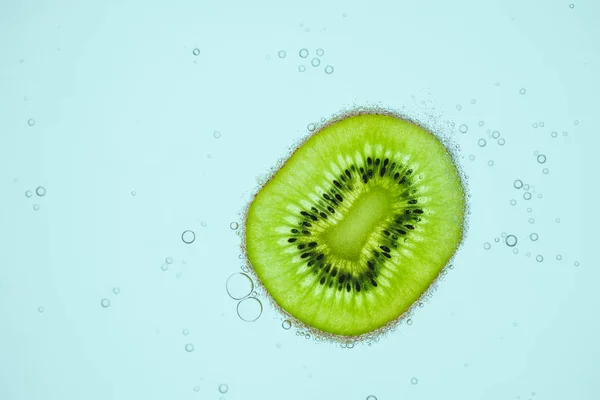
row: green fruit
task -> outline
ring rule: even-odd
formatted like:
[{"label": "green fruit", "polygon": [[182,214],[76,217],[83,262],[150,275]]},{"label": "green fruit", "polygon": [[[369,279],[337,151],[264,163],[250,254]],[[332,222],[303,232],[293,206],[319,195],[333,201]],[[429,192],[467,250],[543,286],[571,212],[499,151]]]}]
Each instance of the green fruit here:
[{"label": "green fruit", "polygon": [[377,114],[351,115],[324,128],[301,145],[255,196],[247,212],[245,231],[245,245],[248,259],[258,278],[275,302],[284,310],[308,326],[334,335],[355,336],[376,330],[400,318],[431,285],[455,253],[462,240],[465,214],[465,192],[459,172],[448,149],[431,133],[413,123],[394,116]]}]

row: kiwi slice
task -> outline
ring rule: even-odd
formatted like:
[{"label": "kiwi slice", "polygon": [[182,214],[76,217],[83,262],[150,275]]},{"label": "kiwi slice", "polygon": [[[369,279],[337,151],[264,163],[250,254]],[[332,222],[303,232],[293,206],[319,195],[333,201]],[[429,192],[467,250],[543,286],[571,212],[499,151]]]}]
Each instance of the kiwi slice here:
[{"label": "kiwi slice", "polygon": [[245,247],[249,263],[267,292],[282,309],[308,326],[333,335],[358,336],[381,328],[400,318],[424,294],[453,256],[462,241],[466,203],[463,182],[450,152],[435,135],[414,123],[394,115],[378,113],[353,114],[336,121],[317,132],[302,144],[259,191],[248,208],[245,223]]}]

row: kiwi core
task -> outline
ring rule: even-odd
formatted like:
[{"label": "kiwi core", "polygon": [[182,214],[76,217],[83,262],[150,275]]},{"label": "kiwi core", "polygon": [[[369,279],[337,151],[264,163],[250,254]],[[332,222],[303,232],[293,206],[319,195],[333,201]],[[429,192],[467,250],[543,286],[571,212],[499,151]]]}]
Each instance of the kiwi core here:
[{"label": "kiwi core", "polygon": [[369,191],[358,197],[350,207],[346,215],[335,225],[325,232],[323,236],[329,246],[330,253],[342,259],[353,261],[357,261],[361,258],[361,253],[372,234],[376,229],[390,213],[391,209],[390,204],[390,198],[388,194],[384,189],[374,187]]}]

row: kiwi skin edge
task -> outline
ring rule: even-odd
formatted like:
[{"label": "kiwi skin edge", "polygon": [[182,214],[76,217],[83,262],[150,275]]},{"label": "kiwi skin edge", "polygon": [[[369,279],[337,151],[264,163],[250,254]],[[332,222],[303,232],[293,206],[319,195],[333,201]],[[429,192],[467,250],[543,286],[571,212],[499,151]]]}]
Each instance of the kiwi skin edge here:
[{"label": "kiwi skin edge", "polygon": [[[470,197],[467,184],[467,178],[457,162],[458,157],[458,146],[453,145],[451,138],[445,133],[446,129],[442,130],[443,135],[437,134],[432,130],[396,111],[378,106],[367,106],[365,107],[355,107],[335,115],[312,131],[302,140],[293,147],[288,154],[281,158],[276,167],[272,169],[267,179],[255,189],[251,199],[246,205],[242,213],[243,222],[240,227],[242,240],[241,247],[243,259],[255,281],[259,292],[264,293],[263,297],[268,298],[273,307],[296,326],[306,333],[310,332],[312,337],[319,341],[350,342],[371,341],[378,341],[380,337],[392,331],[413,314],[415,309],[421,306],[430,299],[438,284],[452,267],[453,260],[462,247],[468,231],[469,205],[468,198]],[[246,248],[246,226],[249,210],[257,194],[267,185],[288,159],[314,135],[331,125],[350,117],[365,114],[386,115],[404,120],[420,127],[433,135],[443,144],[451,158],[453,163],[457,170],[463,190],[464,198],[463,222],[459,240],[456,249],[445,266],[429,286],[421,294],[404,313],[394,320],[375,330],[357,335],[343,335],[325,332],[304,323],[290,314],[279,305],[270,294],[258,277],[249,260]]]}]

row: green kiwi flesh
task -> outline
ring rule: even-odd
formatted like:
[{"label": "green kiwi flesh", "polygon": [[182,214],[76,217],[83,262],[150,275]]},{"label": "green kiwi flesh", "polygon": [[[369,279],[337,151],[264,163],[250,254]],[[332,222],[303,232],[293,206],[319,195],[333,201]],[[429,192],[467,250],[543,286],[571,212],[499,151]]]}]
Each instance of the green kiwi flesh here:
[{"label": "green kiwi flesh", "polygon": [[356,336],[376,330],[401,317],[430,286],[455,253],[462,239],[465,213],[465,191],[458,170],[450,153],[436,136],[414,123],[391,115],[362,114],[351,116],[333,123],[316,133],[300,146],[255,196],[247,212],[245,231],[245,246],[248,259],[258,278],[274,301],[285,311],[312,328],[335,335]]}]

